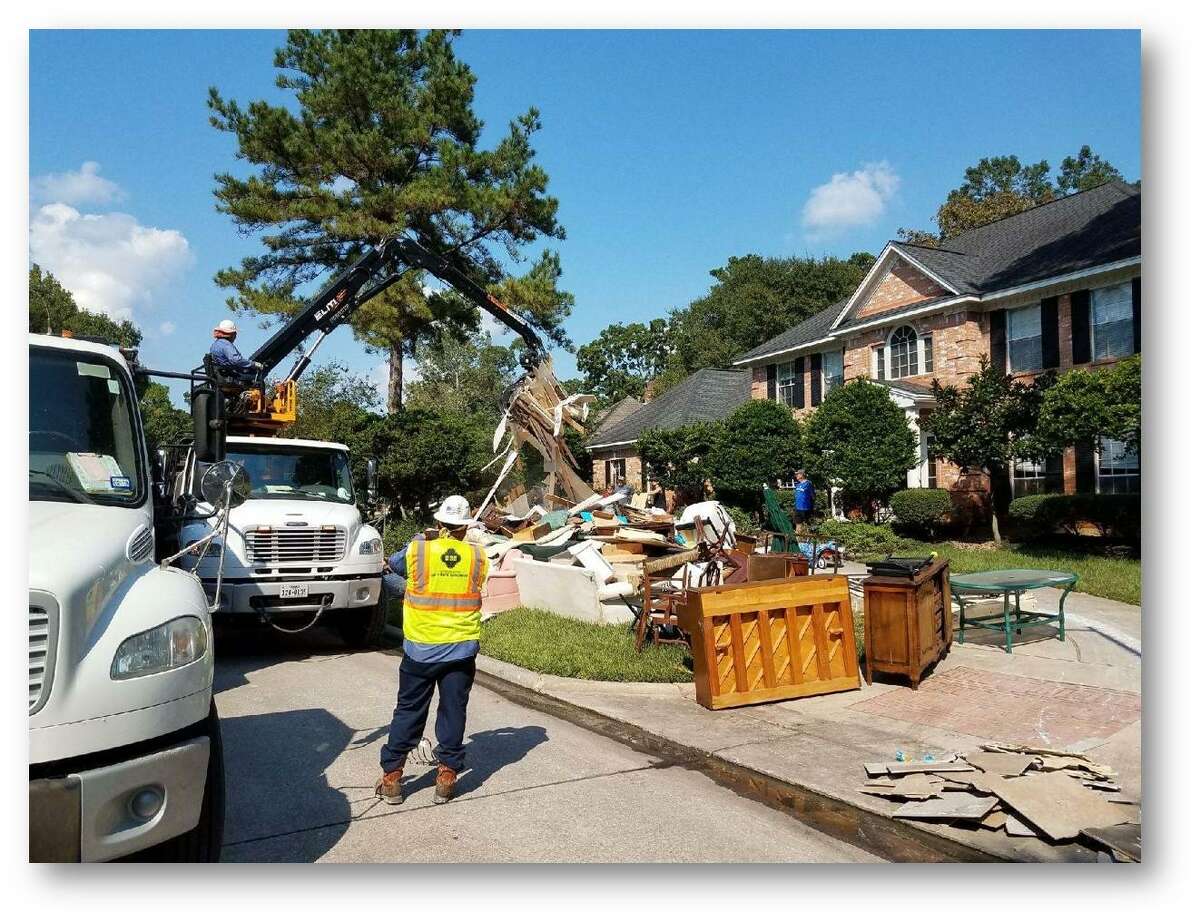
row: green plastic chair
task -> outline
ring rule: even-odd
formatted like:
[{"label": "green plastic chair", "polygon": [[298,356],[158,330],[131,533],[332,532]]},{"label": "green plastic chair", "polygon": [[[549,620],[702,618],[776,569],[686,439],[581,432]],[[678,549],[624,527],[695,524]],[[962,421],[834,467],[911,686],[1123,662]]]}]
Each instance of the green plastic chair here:
[{"label": "green plastic chair", "polygon": [[795,533],[794,526],[790,518],[779,505],[778,498],[773,490],[764,485],[763,493],[769,528],[766,533],[770,536],[769,549],[771,553],[801,553],[800,543]]}]

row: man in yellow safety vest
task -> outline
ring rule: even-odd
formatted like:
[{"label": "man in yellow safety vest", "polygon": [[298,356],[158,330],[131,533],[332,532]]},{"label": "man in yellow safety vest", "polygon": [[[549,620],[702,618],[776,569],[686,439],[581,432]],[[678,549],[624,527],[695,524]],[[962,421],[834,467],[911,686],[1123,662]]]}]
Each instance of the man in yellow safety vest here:
[{"label": "man in yellow safety vest", "polygon": [[401,781],[406,757],[421,741],[435,685],[440,696],[435,722],[437,770],[434,802],[443,804],[453,796],[455,783],[464,766],[464,739],[467,703],[473,682],[481,632],[481,592],[487,573],[487,559],[481,546],[465,542],[466,530],[476,523],[464,496],[451,496],[444,500],[434,517],[446,527],[440,536],[431,540],[419,535],[410,542],[403,555],[405,590],[403,607],[404,654],[399,671],[399,691],[387,741],[381,752],[382,777],[376,785],[375,794],[389,804],[403,803]]}]

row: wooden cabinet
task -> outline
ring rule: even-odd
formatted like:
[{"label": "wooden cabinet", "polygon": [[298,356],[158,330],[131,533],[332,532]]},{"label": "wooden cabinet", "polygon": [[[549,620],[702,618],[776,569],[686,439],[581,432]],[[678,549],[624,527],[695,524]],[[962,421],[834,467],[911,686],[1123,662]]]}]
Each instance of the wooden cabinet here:
[{"label": "wooden cabinet", "polygon": [[711,709],[791,699],[860,687],[848,583],[846,577],[817,575],[769,580],[691,590],[677,609],[679,624],[691,637],[697,701]]},{"label": "wooden cabinet", "polygon": [[952,613],[949,583],[949,562],[942,559],[929,565],[912,577],[870,576],[864,580],[864,620],[865,674],[869,685],[875,671],[907,675],[912,688],[916,688],[925,669],[948,652],[952,637]]}]

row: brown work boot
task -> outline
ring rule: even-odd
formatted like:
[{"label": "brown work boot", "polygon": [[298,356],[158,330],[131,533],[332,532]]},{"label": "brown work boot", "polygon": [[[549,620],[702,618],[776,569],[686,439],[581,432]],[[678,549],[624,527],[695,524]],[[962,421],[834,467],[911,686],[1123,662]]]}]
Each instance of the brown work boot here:
[{"label": "brown work boot", "polygon": [[457,772],[444,764],[438,763],[434,800],[434,804],[444,804],[454,796],[454,788],[457,778]]},{"label": "brown work boot", "polygon": [[399,805],[403,803],[404,798],[402,787],[403,763],[399,768],[393,771],[384,773],[375,786],[375,795],[390,805]]}]

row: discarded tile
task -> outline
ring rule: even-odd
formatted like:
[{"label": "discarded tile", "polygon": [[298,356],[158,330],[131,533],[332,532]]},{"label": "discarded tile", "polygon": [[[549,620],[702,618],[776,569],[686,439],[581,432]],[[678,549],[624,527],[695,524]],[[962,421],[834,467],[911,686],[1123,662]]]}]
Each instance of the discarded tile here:
[{"label": "discarded tile", "polygon": [[1004,828],[1007,818],[1006,814],[1000,810],[995,810],[986,816],[980,821],[982,826],[986,828],[998,830]]},{"label": "discarded tile", "polygon": [[1014,816],[1007,815],[1004,826],[1006,833],[1011,836],[1028,837],[1038,835],[1033,829],[1026,825]]},{"label": "discarded tile", "polygon": [[864,769],[869,776],[884,775],[888,774],[888,768],[886,763],[864,763]]},{"label": "discarded tile", "polygon": [[937,797],[928,800],[905,803],[892,814],[894,818],[942,820],[974,819],[978,820],[984,818],[998,803],[996,797],[979,797],[972,794],[959,792],[945,792]]},{"label": "discarded tile", "polygon": [[1117,860],[1141,862],[1141,824],[1122,824],[1108,827],[1088,827],[1080,831],[1082,837],[1109,849]]},{"label": "discarded tile", "polygon": [[965,755],[966,761],[977,768],[1004,776],[1019,776],[1029,768],[1035,762],[1035,756],[1023,753],[991,752],[978,752]]},{"label": "discarded tile", "polygon": [[890,775],[900,775],[923,772],[937,773],[944,772],[970,772],[974,770],[972,766],[965,762],[944,762],[894,762],[885,764]]},{"label": "discarded tile", "polygon": [[1053,841],[1074,839],[1084,826],[1107,826],[1121,823],[1123,816],[1119,807],[1108,802],[1097,792],[1085,788],[1076,780],[1059,773],[1035,773],[1015,778],[999,778],[990,782],[992,790],[1005,804]]}]

